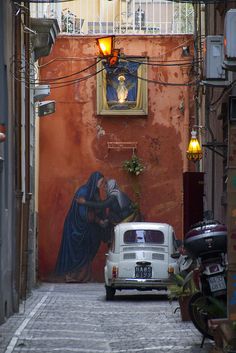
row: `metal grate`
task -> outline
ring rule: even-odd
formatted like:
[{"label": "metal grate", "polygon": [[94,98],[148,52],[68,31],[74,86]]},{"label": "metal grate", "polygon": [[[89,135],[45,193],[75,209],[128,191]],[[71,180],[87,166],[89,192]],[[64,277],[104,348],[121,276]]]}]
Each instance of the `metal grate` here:
[{"label": "metal grate", "polygon": [[155,260],[164,260],[164,254],[154,253],[152,255],[152,259]]},{"label": "metal grate", "polygon": [[136,253],[126,253],[123,255],[123,259],[126,260],[136,259]]},{"label": "metal grate", "polygon": [[123,251],[125,252],[126,251],[154,251],[165,252],[165,248],[163,247],[164,248],[153,246],[130,246],[128,247],[123,247]]},{"label": "metal grate", "polygon": [[31,3],[31,16],[36,17],[57,18],[60,28],[63,33],[80,35],[105,35],[109,34],[120,35],[125,34],[138,35],[181,34],[193,33],[194,12],[192,4],[188,3],[178,3],[169,1],[157,0],[115,0],[111,1],[105,0],[101,2],[94,0],[75,0],[66,4],[67,7],[61,3]]}]

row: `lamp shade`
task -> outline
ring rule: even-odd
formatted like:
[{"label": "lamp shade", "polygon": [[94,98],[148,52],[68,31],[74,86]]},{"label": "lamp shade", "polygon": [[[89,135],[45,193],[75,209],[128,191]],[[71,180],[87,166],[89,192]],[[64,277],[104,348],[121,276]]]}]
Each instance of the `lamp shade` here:
[{"label": "lamp shade", "polygon": [[188,149],[186,153],[187,154],[187,158],[191,161],[193,161],[195,162],[202,159],[203,156],[201,147],[197,138],[197,132],[194,130],[192,130],[191,133],[191,139],[189,143]]},{"label": "lamp shade", "polygon": [[113,49],[113,36],[111,36],[109,37],[98,38],[97,41],[97,42],[101,55],[106,57],[112,55]]}]

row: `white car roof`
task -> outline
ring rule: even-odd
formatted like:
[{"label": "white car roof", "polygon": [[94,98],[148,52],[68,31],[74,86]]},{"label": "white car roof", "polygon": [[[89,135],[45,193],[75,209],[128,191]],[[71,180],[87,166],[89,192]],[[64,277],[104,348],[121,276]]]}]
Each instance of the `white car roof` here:
[{"label": "white car roof", "polygon": [[172,226],[166,223],[148,222],[129,222],[125,223],[121,223],[119,224],[115,227],[115,230],[122,232],[126,232],[124,231],[135,229],[135,230],[142,229],[160,229],[158,230],[165,228],[172,227]]}]

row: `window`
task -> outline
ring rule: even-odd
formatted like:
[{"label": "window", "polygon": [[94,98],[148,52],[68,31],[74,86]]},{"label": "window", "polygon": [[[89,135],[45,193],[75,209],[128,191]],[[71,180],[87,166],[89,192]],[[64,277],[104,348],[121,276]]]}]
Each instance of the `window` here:
[{"label": "window", "polygon": [[160,244],[164,244],[164,233],[158,230],[129,230],[124,233],[124,243],[149,243]]},{"label": "window", "polygon": [[120,59],[119,63],[115,66],[109,66],[106,60],[103,60],[98,63],[97,71],[101,71],[97,76],[97,115],[147,115],[147,65],[142,63],[148,59],[144,58],[128,58],[126,59]]}]

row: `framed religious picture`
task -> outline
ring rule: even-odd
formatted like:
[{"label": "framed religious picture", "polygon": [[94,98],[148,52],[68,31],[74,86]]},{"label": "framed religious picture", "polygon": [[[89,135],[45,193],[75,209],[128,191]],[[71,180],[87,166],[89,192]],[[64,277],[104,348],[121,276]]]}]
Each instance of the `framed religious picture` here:
[{"label": "framed religious picture", "polygon": [[116,66],[110,66],[106,60],[99,61],[97,65],[97,71],[100,71],[97,77],[97,115],[148,115],[147,92],[147,65],[144,65],[148,58],[133,57],[121,58]]}]

